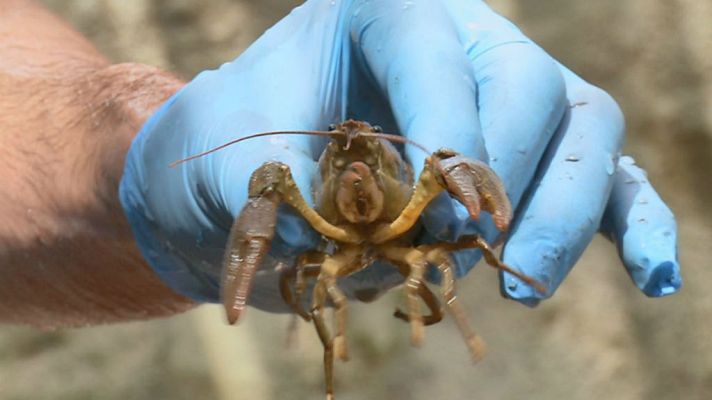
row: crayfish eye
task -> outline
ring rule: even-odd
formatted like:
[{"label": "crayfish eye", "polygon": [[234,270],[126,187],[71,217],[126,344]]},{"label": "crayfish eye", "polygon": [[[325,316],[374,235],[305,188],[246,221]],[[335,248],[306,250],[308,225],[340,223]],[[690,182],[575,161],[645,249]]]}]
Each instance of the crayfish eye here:
[{"label": "crayfish eye", "polygon": [[331,124],[328,126],[328,130],[331,131],[335,131],[336,129],[336,124]]},{"label": "crayfish eye", "polygon": [[382,127],[378,125],[373,125],[372,128],[373,132],[378,133],[382,133],[383,131]]}]

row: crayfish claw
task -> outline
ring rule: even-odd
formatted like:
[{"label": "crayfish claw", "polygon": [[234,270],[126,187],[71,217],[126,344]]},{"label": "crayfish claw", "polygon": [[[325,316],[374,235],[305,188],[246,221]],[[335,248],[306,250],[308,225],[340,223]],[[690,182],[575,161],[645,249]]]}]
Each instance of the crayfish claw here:
[{"label": "crayfish claw", "polygon": [[512,208],[503,185],[494,171],[484,163],[461,156],[438,152],[434,156],[441,157],[438,161],[441,176],[448,192],[466,207],[472,219],[478,220],[480,211],[484,210],[491,214],[497,228],[501,231],[506,231],[512,218]]},{"label": "crayfish claw", "polygon": [[229,236],[223,267],[223,272],[221,288],[221,298],[226,311],[227,319],[230,324],[235,324],[244,312],[252,287],[254,276],[264,257],[269,250],[271,241],[274,235],[277,216],[278,198],[273,192],[269,194],[248,199],[247,203],[234,223]]}]

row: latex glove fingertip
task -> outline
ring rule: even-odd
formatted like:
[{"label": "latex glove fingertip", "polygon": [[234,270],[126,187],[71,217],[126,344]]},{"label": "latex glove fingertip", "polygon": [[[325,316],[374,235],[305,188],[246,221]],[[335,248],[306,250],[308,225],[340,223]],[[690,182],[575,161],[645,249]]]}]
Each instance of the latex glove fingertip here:
[{"label": "latex glove fingertip", "polygon": [[568,268],[562,268],[562,265],[568,265],[565,251],[562,247],[553,245],[545,241],[527,241],[518,245],[508,244],[505,250],[504,262],[511,268],[535,280],[546,288],[546,292],[539,291],[519,278],[507,272],[503,272],[500,277],[502,295],[519,302],[530,307],[536,307],[540,301],[551,297],[556,289],[568,272]]},{"label": "latex glove fingertip", "polygon": [[652,271],[647,282],[641,290],[649,297],[661,297],[670,295],[675,293],[682,287],[682,279],[679,270],[679,263],[671,261],[667,261],[660,264],[652,270]]},{"label": "latex glove fingertip", "polygon": [[650,183],[644,170],[638,167],[631,157],[624,156],[620,159],[612,192],[600,229],[617,244],[619,254],[634,284],[646,295],[652,297],[659,297],[676,293],[682,285],[677,250],[677,228],[674,216]]}]

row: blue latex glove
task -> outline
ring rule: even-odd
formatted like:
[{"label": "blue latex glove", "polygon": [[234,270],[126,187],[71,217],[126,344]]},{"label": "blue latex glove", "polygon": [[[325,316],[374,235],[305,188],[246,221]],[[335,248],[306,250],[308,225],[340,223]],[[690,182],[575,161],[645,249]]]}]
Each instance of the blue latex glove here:
[{"label": "blue latex glove", "polygon": [[[542,294],[508,274],[502,274],[503,294],[529,305],[536,305],[540,299],[550,297],[577,261],[599,227],[618,244],[619,253],[634,283],[648,296],[661,296],[674,293],[681,285],[676,248],[676,227],[673,215],[647,181],[643,171],[635,167],[629,158],[619,164],[619,155],[624,127],[623,118],[617,105],[606,93],[592,86],[553,60],[509,22],[478,1],[445,1],[446,5],[467,51],[475,77],[478,96],[478,114],[492,167],[502,179],[517,213],[503,255],[504,262],[545,284],[549,293]],[[470,221],[463,207],[441,199],[425,218],[426,228],[438,239],[452,239],[464,233],[481,233],[490,241],[499,236],[489,219],[475,225]],[[461,275],[473,266],[479,257],[479,251],[460,252],[456,257]],[[427,139],[420,135],[412,138],[427,143]],[[459,148],[456,140],[450,147]]]},{"label": "blue latex glove", "polygon": [[[642,210],[623,184],[613,184],[621,174],[614,174],[623,128],[619,110],[609,97],[562,69],[511,25],[477,0],[396,2],[310,0],[290,14],[252,45],[241,57],[215,71],[203,72],[165,104],[145,125],[130,149],[120,196],[143,254],[162,279],[176,291],[201,301],[218,301],[221,262],[230,224],[246,202],[248,177],[263,161],[278,160],[287,163],[307,200],[322,140],[306,136],[279,136],[255,139],[169,170],[167,164],[248,134],[276,130],[320,129],[349,117],[375,122],[432,148],[451,147],[470,157],[488,161],[504,181],[514,205],[521,202],[504,261],[545,282],[554,291],[597,228],[612,186],[610,236],[617,238],[628,266],[645,256],[650,261],[632,275],[641,288],[664,287],[655,282],[679,281],[674,253],[660,252],[653,257],[642,244],[663,226],[669,234],[664,242],[674,249],[675,233],[673,220],[645,209],[665,207],[657,196],[648,195],[648,207]],[[476,229],[490,239],[496,235],[486,220],[477,227],[462,217],[462,209],[444,196],[426,212],[425,229],[443,239]],[[314,246],[319,238],[301,219],[285,208],[281,209],[271,256],[287,258]],[[260,270],[250,304],[275,311],[285,308],[276,292],[276,274],[269,263]],[[385,289],[398,282],[400,276],[385,266],[368,269],[346,283],[347,291],[374,286]],[[539,297],[524,284],[515,285],[504,276],[505,288],[512,297],[531,303]],[[418,172],[422,167],[424,154],[406,147],[406,154]],[[649,221],[631,236],[630,216],[641,214]],[[473,265],[474,257],[459,253],[460,266]],[[655,272],[665,259],[673,275]],[[569,102],[589,102],[569,110]]]}]

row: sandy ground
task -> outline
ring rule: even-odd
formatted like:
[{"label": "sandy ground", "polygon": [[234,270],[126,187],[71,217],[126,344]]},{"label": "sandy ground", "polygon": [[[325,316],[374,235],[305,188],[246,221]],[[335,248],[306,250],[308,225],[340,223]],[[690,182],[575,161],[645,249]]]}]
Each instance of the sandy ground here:
[{"label": "sandy ground", "polygon": [[[710,170],[712,163],[712,7],[709,2],[682,0],[656,3],[640,0],[584,2],[551,0],[536,2],[492,1],[548,51],[592,82],[611,92],[626,112],[629,130],[626,151],[635,156],[678,216],[681,260],[685,287],[680,293],[664,299],[649,299],[636,291],[617,259],[614,247],[598,237],[554,297],[533,310],[499,297],[495,272],[481,266],[460,282],[460,292],[475,325],[490,347],[486,361],[471,366],[466,351],[451,320],[428,329],[425,348],[417,350],[408,345],[408,327],[389,316],[401,293],[391,293],[373,305],[353,304],[350,319],[351,362],[335,367],[339,399],[657,399],[706,399],[712,397],[712,295],[706,286],[711,282],[712,228]],[[311,326],[302,323],[295,349],[285,349],[287,317],[252,311],[239,327],[227,327],[217,306],[206,306],[170,319],[42,333],[22,327],[0,327],[0,399],[321,399],[321,349]],[[259,8],[249,2],[217,0],[198,3],[185,0],[125,1],[117,0],[77,1],[45,0],[48,5],[67,18],[116,61],[140,61],[169,68],[187,77],[235,57],[255,36],[298,1],[262,0]]]}]

